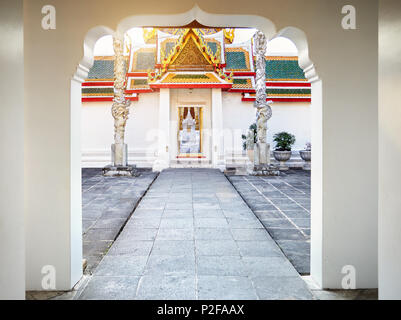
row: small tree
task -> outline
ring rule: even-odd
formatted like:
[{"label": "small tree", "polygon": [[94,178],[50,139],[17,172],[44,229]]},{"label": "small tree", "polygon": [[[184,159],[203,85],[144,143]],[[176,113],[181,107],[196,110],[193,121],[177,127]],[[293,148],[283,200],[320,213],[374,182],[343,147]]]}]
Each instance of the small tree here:
[{"label": "small tree", "polygon": [[294,144],[296,140],[294,135],[287,132],[279,132],[274,135],[273,140],[276,143],[275,148],[276,151],[291,151],[291,148],[293,144]]}]

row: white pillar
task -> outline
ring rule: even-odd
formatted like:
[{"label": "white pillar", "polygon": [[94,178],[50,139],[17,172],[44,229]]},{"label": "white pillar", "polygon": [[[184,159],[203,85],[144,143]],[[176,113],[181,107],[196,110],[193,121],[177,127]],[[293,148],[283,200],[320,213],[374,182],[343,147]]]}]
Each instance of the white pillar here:
[{"label": "white pillar", "polygon": [[1,99],[0,110],[0,149],[2,153],[0,160],[1,177],[0,183],[0,299],[25,299],[25,258],[24,225],[24,104],[23,85],[24,81],[23,30],[23,0],[8,0],[0,2],[0,37],[3,43],[0,47],[0,68],[2,75],[0,82],[0,95]]},{"label": "white pillar", "polygon": [[169,144],[170,140],[170,89],[166,88],[162,88],[160,91],[159,111],[158,146],[158,150],[157,159],[153,166],[153,171],[161,171],[169,167],[170,163],[170,148]]},{"label": "white pillar", "polygon": [[401,165],[401,102],[399,98],[399,87],[401,83],[401,74],[399,66],[401,45],[399,41],[393,41],[398,38],[401,25],[401,3],[397,0],[379,1],[379,134],[379,222],[378,229],[379,291],[379,299],[401,299],[401,253],[400,249],[401,243],[401,234],[400,230],[401,222]]},{"label": "white pillar", "polygon": [[222,92],[220,88],[213,88],[212,91],[212,163],[214,168],[217,168],[224,172],[225,168],[225,153],[224,148],[223,125],[223,121],[222,98]]}]

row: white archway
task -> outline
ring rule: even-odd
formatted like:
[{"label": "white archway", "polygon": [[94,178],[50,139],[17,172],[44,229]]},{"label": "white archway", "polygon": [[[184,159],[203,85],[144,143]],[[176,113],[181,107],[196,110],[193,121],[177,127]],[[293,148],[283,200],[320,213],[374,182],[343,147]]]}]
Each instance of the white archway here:
[{"label": "white archway", "polygon": [[[214,14],[203,11],[197,5],[185,13],[166,15],[136,15],[125,18],[118,25],[116,31],[106,26],[97,26],[88,31],[84,40],[84,55],[78,66],[71,82],[71,127],[80,129],[81,83],[85,80],[94,61],[94,48],[97,40],[106,35],[114,35],[121,36],[131,28],[148,26],[159,27],[175,27],[188,25],[194,21],[206,26],[217,27],[233,27],[254,28],[264,32],[269,40],[282,36],[292,41],[298,49],[299,65],[305,73],[305,77],[312,83],[312,139],[313,149],[312,176],[312,202],[311,215],[312,219],[311,250],[311,274],[318,284],[322,284],[322,206],[323,187],[322,182],[323,173],[322,168],[322,85],[314,65],[310,59],[307,37],[303,31],[295,27],[286,27],[277,32],[275,25],[272,21],[264,17],[255,15],[236,15]],[[72,225],[81,225],[82,216],[81,211],[81,188],[80,141],[79,130],[72,130],[71,149],[72,200],[71,221]],[[74,246],[77,250],[77,256],[70,259],[81,268],[82,250],[82,240],[81,227],[72,230]],[[79,280],[76,274],[73,279]],[[73,214],[74,210],[80,214]]]}]

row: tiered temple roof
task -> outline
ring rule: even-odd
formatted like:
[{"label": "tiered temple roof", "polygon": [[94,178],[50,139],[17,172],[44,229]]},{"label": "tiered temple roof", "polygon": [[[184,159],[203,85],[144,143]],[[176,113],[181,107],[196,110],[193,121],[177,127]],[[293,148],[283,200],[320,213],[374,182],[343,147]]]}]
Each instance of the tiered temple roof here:
[{"label": "tiered temple roof", "polygon": [[[221,88],[229,92],[241,92],[243,101],[255,101],[255,61],[252,40],[239,44],[232,44],[234,34],[232,29],[181,29],[165,28],[163,29],[144,29],[144,37],[146,44],[139,46],[132,45],[126,58],[127,71],[126,76],[126,94],[128,99],[136,101],[141,94],[156,91],[161,88]],[[266,77],[267,99],[275,101],[298,102],[302,101],[311,102],[311,91],[310,84],[305,77],[303,71],[298,64],[298,56],[266,56]],[[113,95],[113,70],[114,66],[113,57],[96,57],[87,79],[83,84],[82,93],[83,101],[112,101]]]}]

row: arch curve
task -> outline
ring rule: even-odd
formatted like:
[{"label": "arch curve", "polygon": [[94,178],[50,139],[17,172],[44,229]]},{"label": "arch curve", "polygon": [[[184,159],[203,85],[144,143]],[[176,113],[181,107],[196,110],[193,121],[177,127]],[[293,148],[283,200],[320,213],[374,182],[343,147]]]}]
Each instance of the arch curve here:
[{"label": "arch curve", "polygon": [[298,50],[298,60],[299,66],[304,70],[305,76],[310,82],[314,82],[319,80],[315,67],[313,63],[309,57],[309,50],[307,38],[306,34],[300,29],[295,27],[290,26],[282,29],[273,36],[270,40],[272,40],[276,38],[281,37],[288,39],[294,43]]},{"label": "arch curve", "polygon": [[73,79],[80,82],[84,82],[88,74],[90,69],[94,63],[94,50],[96,42],[103,36],[112,35],[115,33],[113,30],[105,26],[97,26],[90,29],[85,35],[83,47],[84,51],[84,55],[77,67],[76,71],[74,75]]}]

